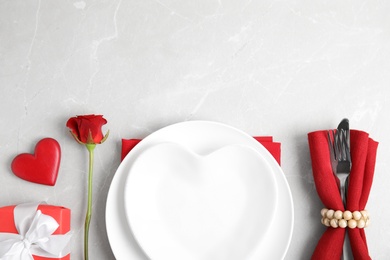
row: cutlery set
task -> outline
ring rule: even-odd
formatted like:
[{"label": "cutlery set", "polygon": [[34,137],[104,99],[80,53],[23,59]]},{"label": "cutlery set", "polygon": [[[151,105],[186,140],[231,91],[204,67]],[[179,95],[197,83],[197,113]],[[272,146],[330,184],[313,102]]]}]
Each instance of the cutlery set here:
[{"label": "cutlery set", "polygon": [[[340,123],[336,129],[328,131],[328,139],[332,170],[338,182],[338,186],[340,193],[341,198],[344,206],[346,209],[347,203],[347,195],[349,175],[351,170],[352,165],[350,151],[350,135],[349,120],[345,118]],[[343,253],[342,260],[347,260],[352,254],[351,250],[349,246],[349,241],[348,234],[346,233],[343,246]]]}]

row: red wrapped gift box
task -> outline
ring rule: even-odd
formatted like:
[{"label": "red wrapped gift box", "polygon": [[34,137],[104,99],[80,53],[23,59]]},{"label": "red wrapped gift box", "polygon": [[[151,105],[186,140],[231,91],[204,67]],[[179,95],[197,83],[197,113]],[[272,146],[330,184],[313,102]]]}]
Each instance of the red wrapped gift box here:
[{"label": "red wrapped gift box", "polygon": [[[52,235],[67,234],[70,230],[70,217],[71,213],[70,209],[63,207],[43,204],[38,206],[38,210],[41,210],[42,214],[48,215],[52,217],[56,220],[59,225],[58,229]],[[14,220],[14,211],[15,205],[11,206],[8,206],[0,208],[0,233],[17,233],[17,231]],[[61,258],[52,258],[37,256],[33,255],[35,260],[47,260],[51,259],[59,260],[57,259],[66,260],[70,260],[70,254],[68,254]]]}]

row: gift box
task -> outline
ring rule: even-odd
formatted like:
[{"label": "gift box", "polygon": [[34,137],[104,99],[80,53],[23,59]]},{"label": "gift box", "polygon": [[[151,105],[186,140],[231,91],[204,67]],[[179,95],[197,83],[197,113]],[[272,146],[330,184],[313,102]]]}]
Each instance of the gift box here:
[{"label": "gift box", "polygon": [[[64,207],[58,206],[34,203],[9,206],[0,208],[0,259],[14,259],[8,255],[16,254],[32,255],[34,260],[46,260],[53,259],[70,260],[69,246],[70,236],[70,218],[71,213],[70,209]],[[30,234],[30,242],[23,239],[29,236],[25,234]],[[11,247],[14,252],[9,252]],[[35,234],[31,235],[35,230]],[[22,253],[17,251],[25,251]],[[23,257],[16,259],[24,259]]]}]

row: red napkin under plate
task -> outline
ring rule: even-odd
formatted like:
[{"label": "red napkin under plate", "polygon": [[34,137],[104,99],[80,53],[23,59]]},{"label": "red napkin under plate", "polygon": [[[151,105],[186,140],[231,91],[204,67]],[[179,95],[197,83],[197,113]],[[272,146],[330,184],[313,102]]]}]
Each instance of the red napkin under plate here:
[{"label": "red napkin under plate", "polygon": [[[280,166],[281,162],[281,143],[273,141],[273,137],[271,136],[255,136],[254,138],[260,143],[268,150],[278,163]],[[122,139],[122,143],[121,160],[122,161],[125,157],[142,139]]]}]

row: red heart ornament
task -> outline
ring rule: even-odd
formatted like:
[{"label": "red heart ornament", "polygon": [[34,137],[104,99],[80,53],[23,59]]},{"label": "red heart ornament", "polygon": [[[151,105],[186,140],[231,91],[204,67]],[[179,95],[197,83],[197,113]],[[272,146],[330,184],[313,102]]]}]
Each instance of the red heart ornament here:
[{"label": "red heart ornament", "polygon": [[23,153],[16,156],[13,160],[11,164],[11,168],[14,174],[20,178],[30,182],[53,186],[55,185],[57,179],[60,163],[61,153],[61,149],[59,143],[55,139],[51,138],[45,138],[40,140],[36,145],[34,154]]}]

